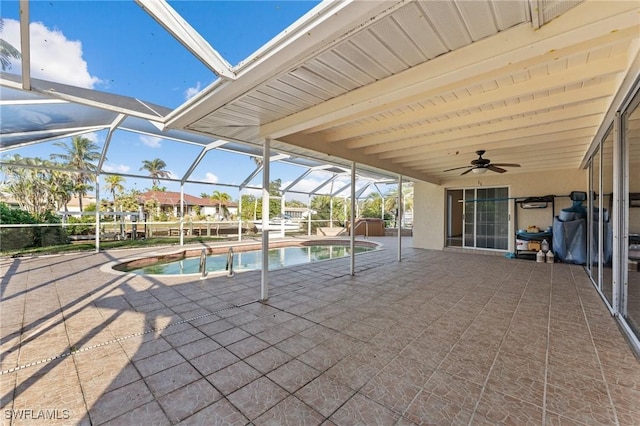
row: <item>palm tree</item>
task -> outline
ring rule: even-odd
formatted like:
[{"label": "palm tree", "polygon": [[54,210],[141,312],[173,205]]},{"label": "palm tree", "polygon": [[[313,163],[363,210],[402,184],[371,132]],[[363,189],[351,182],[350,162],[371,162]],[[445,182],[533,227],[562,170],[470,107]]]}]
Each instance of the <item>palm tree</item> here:
[{"label": "palm tree", "polygon": [[[405,183],[402,188],[403,194],[403,201],[402,212],[413,209],[413,185],[410,183]],[[396,211],[398,208],[398,189],[394,188],[389,191],[386,195],[385,209],[388,211]]]},{"label": "palm tree", "polygon": [[71,201],[75,186],[75,183],[72,174],[58,170],[50,170],[50,191],[55,200],[59,211],[62,207],[66,213],[68,210],[68,203]]},{"label": "palm tree", "polygon": [[380,218],[383,214],[382,210],[383,206],[383,200],[380,194],[376,192],[372,192],[367,198],[364,203],[363,210],[361,213],[361,217],[374,218]]},{"label": "palm tree", "polygon": [[148,174],[152,179],[153,187],[157,189],[161,178],[168,178],[170,175],[170,173],[164,169],[166,169],[167,165],[164,161],[159,158],[155,158],[154,160],[143,160],[143,165],[139,170],[147,170]]},{"label": "palm tree", "polygon": [[[2,71],[5,71],[11,68],[11,58],[20,59],[22,54],[14,47],[4,39],[0,39],[0,60]],[[4,22],[2,18],[0,18],[0,32],[2,32],[4,26]]]},{"label": "palm tree", "polygon": [[215,190],[210,198],[211,199],[218,202],[218,214],[222,213],[223,218],[228,218],[229,212],[226,203],[232,200],[231,196],[227,193]]},{"label": "palm tree", "polygon": [[53,174],[50,172],[53,165],[50,161],[37,158],[24,158],[16,154],[6,162],[9,163],[1,168],[6,177],[7,181],[5,185],[7,190],[13,195],[21,208],[39,219],[43,218],[55,208],[56,198],[54,191]]},{"label": "palm tree", "polygon": [[122,176],[114,175],[110,175],[105,178],[106,188],[112,195],[114,211],[117,211],[117,204],[116,195],[124,191],[123,182],[126,180]]},{"label": "palm tree", "polygon": [[100,159],[101,155],[98,145],[89,139],[80,136],[76,136],[72,138],[70,146],[63,142],[53,144],[64,149],[64,154],[52,154],[50,158],[57,158],[63,160],[65,165],[80,171],[74,173],[75,178],[74,192],[78,195],[80,211],[83,211],[82,197],[86,195],[87,192],[94,188],[89,184],[95,180],[94,174],[97,170],[96,162]]}]

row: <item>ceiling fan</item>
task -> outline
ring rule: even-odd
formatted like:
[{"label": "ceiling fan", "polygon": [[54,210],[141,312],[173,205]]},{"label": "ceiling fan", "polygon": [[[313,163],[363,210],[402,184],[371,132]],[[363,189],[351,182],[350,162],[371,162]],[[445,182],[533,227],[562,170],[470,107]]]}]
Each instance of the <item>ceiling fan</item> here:
[{"label": "ceiling fan", "polygon": [[478,156],[478,158],[471,161],[471,165],[444,170],[444,172],[448,172],[454,170],[469,169],[460,174],[461,176],[471,172],[478,174],[484,173],[488,170],[499,173],[503,173],[507,171],[501,167],[520,167],[520,164],[509,163],[491,164],[490,159],[485,158],[481,157],[487,152],[484,150],[479,150],[475,152]]}]

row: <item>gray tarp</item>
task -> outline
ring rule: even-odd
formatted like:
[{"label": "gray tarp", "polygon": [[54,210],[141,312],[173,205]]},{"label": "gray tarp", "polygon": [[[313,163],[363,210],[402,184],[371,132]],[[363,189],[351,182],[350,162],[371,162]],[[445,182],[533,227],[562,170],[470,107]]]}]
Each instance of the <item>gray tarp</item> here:
[{"label": "gray tarp", "polygon": [[555,216],[553,227],[553,250],[556,257],[560,262],[585,265],[587,261],[586,244],[586,219],[580,219],[564,222]]}]

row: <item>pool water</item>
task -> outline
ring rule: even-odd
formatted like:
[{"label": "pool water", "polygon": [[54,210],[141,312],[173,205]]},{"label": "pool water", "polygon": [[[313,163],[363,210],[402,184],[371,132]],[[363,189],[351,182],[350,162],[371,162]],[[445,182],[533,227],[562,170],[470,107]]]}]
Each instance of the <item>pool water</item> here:
[{"label": "pool water", "polygon": [[[349,246],[341,245],[318,245],[314,246],[301,246],[270,249],[268,254],[269,264],[269,270],[322,260],[339,258],[349,256],[351,251]],[[158,263],[144,267],[127,270],[127,272],[144,275],[172,275],[195,274],[199,273],[200,257],[194,257],[165,263]],[[262,250],[235,252],[233,258],[233,265],[234,271],[256,270],[261,269],[262,261]],[[226,270],[227,258],[226,254],[207,256],[206,265],[207,272],[218,272]],[[364,246],[355,246],[355,254],[375,250],[377,247]]]}]

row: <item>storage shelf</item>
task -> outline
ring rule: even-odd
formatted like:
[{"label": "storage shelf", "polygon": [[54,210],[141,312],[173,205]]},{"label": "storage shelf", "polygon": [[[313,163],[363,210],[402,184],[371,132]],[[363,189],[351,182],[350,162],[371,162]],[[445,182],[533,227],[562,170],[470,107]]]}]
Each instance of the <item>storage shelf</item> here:
[{"label": "storage shelf", "polygon": [[[515,239],[519,240],[517,231],[518,227],[518,217],[519,207],[523,209],[540,208],[549,208],[547,203],[551,203],[551,222],[552,224],[555,214],[555,195],[547,195],[549,196],[536,197],[516,198],[514,201],[514,208],[515,206],[514,217]],[[543,235],[539,237],[529,235],[527,241],[536,241],[542,243],[543,240],[547,240],[550,250],[552,246],[552,235]],[[516,241],[515,257],[525,256],[528,257],[533,256],[534,258],[538,251],[532,250],[518,250]],[[532,205],[535,203],[536,207],[525,207],[528,205]],[[544,203],[545,207],[541,207],[540,203]]]}]

